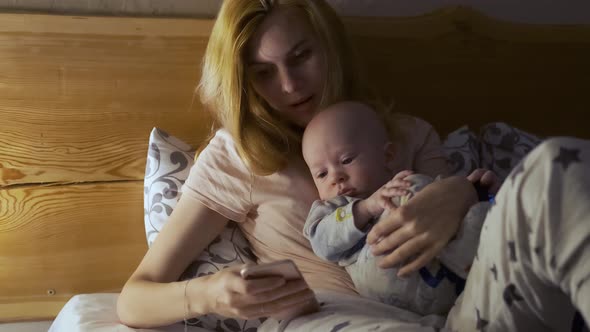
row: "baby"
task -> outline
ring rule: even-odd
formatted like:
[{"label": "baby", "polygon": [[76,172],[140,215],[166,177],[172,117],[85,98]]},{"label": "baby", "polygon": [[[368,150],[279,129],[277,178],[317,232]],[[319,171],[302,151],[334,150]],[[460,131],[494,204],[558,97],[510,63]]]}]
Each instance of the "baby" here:
[{"label": "baby", "polygon": [[[399,172],[393,177],[392,161],[395,156],[394,146],[390,141],[388,133],[377,114],[365,104],[354,102],[344,102],[330,106],[314,117],[305,130],[302,143],[303,156],[311,172],[321,199],[313,203],[304,228],[304,234],[310,240],[314,252],[321,258],[336,262],[345,267],[360,294],[367,297],[421,314],[447,314],[464,285],[464,280],[475,255],[484,218],[489,206],[487,202],[474,205],[465,218],[457,237],[447,245],[440,256],[418,272],[402,278],[397,276],[397,268],[383,269],[378,266],[379,257],[373,256],[369,247],[365,242],[367,233],[383,214],[394,208],[403,204],[414,194],[433,181],[431,177],[406,171]],[[403,187],[404,180],[412,183],[409,188]]]}]

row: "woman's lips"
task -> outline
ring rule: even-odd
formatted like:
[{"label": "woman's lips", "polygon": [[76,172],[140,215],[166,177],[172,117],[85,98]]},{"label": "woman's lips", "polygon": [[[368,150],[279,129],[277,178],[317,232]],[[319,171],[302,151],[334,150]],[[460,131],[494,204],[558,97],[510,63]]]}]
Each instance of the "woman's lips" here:
[{"label": "woman's lips", "polygon": [[302,106],[306,106],[313,98],[313,96],[311,96],[307,98],[295,103],[291,104],[291,107],[296,108],[298,108]]}]

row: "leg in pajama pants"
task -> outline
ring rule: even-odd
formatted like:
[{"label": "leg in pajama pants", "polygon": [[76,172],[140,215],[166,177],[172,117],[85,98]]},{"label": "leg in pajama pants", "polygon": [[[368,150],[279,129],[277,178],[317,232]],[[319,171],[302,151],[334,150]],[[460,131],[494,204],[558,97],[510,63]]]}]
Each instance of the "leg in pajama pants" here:
[{"label": "leg in pajama pants", "polygon": [[531,152],[512,172],[506,180],[496,198],[496,204],[490,210],[482,230],[479,248],[468,278],[465,290],[448,316],[447,327],[453,331],[572,331],[572,325],[583,325],[582,318],[590,322],[590,211],[590,142],[571,138],[554,138],[543,143]]}]

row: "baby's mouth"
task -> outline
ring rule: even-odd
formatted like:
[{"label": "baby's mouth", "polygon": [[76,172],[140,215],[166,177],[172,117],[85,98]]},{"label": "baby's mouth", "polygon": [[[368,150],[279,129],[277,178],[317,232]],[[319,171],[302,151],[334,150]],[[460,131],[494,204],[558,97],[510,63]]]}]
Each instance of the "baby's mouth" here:
[{"label": "baby's mouth", "polygon": [[355,192],[355,189],[353,188],[344,188],[340,190],[339,189],[338,196],[354,196]]}]

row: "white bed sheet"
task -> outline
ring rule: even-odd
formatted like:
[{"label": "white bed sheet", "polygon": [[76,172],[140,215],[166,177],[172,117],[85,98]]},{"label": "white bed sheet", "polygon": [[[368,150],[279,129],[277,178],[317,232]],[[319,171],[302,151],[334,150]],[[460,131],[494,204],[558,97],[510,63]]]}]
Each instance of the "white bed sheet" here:
[{"label": "white bed sheet", "polygon": [[[48,332],[133,332],[137,331],[144,332],[183,332],[185,327],[181,324],[175,324],[155,329],[138,329],[130,328],[120,323],[116,310],[116,303],[119,293],[98,293],[96,294],[85,294],[77,295],[71,298],[62,309],[50,327]],[[187,331],[194,332],[209,331],[202,328],[189,326]]]},{"label": "white bed sheet", "polygon": [[32,322],[28,322],[6,323],[0,323],[0,332],[46,332],[52,323],[52,321],[36,321]]},{"label": "white bed sheet", "polygon": [[[290,322],[286,320],[280,321],[269,319],[260,327],[259,332],[283,331],[288,325],[288,330],[294,332],[325,331],[336,331],[345,327],[350,331],[365,331],[377,329],[381,331],[412,332],[429,332],[433,330],[440,330],[444,324],[444,317],[434,315],[422,317],[399,308],[359,297],[329,292],[316,293],[323,309],[316,313],[297,318]],[[101,293],[76,295],[66,303],[50,327],[49,332],[130,332],[134,331],[153,332],[184,332],[184,324],[175,324],[155,329],[136,329],[130,328],[120,323],[116,311],[116,304],[118,293]],[[199,327],[189,326],[187,331],[194,332],[210,331]]]}]

